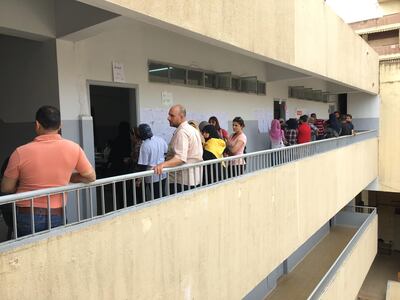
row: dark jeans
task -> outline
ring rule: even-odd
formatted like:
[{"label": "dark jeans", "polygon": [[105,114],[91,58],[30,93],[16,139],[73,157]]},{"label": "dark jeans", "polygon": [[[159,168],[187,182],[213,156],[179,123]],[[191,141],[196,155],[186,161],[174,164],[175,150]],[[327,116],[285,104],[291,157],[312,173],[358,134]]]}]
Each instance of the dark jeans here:
[{"label": "dark jeans", "polygon": [[13,226],[13,211],[12,204],[3,204],[5,205],[0,205],[0,210],[3,216],[3,218],[7,226],[7,233],[6,240],[10,240],[12,238]]},{"label": "dark jeans", "polygon": [[[18,238],[27,235],[32,234],[31,219],[31,214],[18,212],[18,207],[17,210],[17,226]],[[35,232],[45,231],[49,229],[48,222],[48,217],[47,213],[44,208],[42,212],[35,209],[34,220],[35,228]],[[63,216],[58,214],[57,215],[51,214],[51,226],[52,228],[60,226],[63,224]]]},{"label": "dark jeans", "polygon": [[153,199],[156,199],[166,195],[166,179],[162,179],[164,180],[161,180],[161,191],[160,188],[160,183],[158,182],[150,183],[146,183],[147,192],[149,193],[150,197],[147,197],[151,200],[152,200],[151,195],[151,185],[153,185],[153,189],[154,197]]}]

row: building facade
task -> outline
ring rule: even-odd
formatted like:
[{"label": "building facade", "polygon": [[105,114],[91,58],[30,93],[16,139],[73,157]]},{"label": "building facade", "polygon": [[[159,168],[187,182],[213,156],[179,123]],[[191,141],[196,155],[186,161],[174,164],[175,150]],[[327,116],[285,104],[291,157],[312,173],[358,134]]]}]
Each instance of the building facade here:
[{"label": "building facade", "polygon": [[[352,299],[356,297],[377,251],[378,221],[375,209],[367,208],[379,191],[395,191],[399,177],[392,143],[397,131],[393,126],[397,110],[395,100],[398,69],[394,59],[382,60],[382,52],[371,43],[373,33],[353,31],[320,0],[255,1],[137,1],[107,0],[57,1],[53,0],[19,1],[6,0],[0,3],[0,55],[2,70],[2,99],[0,103],[0,130],[5,141],[0,151],[2,161],[17,147],[33,138],[34,113],[40,105],[50,104],[60,108],[63,124],[62,135],[79,143],[97,169],[101,171],[101,152],[115,135],[118,123],[124,120],[135,126],[144,122],[150,123],[155,133],[168,141],[172,134],[166,118],[170,105],[180,103],[186,107],[189,119],[201,121],[215,114],[224,128],[229,129],[235,116],[239,115],[245,120],[248,152],[265,151],[248,157],[246,175],[178,194],[117,210],[107,213],[104,202],[116,202],[115,182],[122,179],[107,179],[107,172],[101,173],[102,180],[89,187],[81,186],[69,191],[65,222],[72,225],[0,244],[0,279],[6,288],[0,290],[1,299],[42,298],[160,299],[288,299],[294,295],[304,298]],[[338,108],[351,114],[359,135],[315,143],[274,153],[269,152],[268,126],[274,117],[287,119],[313,113],[323,119]],[[360,192],[362,208],[349,206]],[[383,40],[394,42],[395,38],[392,33]],[[114,193],[107,194],[107,186],[113,186]],[[124,184],[124,201],[129,188]]]}]

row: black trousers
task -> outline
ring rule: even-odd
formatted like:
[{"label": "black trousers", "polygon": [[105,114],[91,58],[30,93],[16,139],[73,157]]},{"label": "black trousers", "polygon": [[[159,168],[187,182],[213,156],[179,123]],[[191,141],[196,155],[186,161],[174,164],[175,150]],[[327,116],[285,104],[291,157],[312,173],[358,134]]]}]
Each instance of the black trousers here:
[{"label": "black trousers", "polygon": [[[149,193],[150,196],[145,198],[150,200],[157,199],[161,197],[166,195],[166,179],[162,179],[164,180],[161,180],[161,190],[160,187],[160,182],[148,183],[146,183],[146,193]],[[153,190],[154,198],[151,197],[151,185],[153,185]]]},{"label": "black trousers", "polygon": [[244,173],[245,169],[245,165],[241,164],[243,165],[232,165],[232,170],[230,165],[229,167],[228,165],[228,177],[230,178],[242,175]]}]

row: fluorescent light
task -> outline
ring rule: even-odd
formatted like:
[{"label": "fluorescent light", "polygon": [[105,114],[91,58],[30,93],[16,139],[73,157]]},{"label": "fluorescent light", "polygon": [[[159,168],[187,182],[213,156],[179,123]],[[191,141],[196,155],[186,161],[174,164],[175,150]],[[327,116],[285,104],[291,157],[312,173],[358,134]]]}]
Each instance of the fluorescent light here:
[{"label": "fluorescent light", "polygon": [[150,72],[155,72],[164,71],[170,69],[168,67],[163,67],[165,68],[154,69],[148,71]]}]

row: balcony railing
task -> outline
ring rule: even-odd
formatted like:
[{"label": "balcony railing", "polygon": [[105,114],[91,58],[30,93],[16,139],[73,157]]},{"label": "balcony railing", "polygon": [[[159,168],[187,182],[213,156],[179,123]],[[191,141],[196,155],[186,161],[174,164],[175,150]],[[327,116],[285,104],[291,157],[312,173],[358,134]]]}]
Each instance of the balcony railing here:
[{"label": "balcony railing", "polygon": [[366,219],[358,229],[350,241],[335,261],[328,271],[321,280],[307,299],[312,300],[319,299],[324,292],[337,274],[339,269],[341,268],[348,257],[357,243],[371,223],[376,216],[376,208],[370,207],[349,206],[344,208],[341,212],[354,213],[359,213],[369,215]]},{"label": "balcony railing", "polygon": [[[152,170],[101,179],[89,184],[72,184],[65,186],[9,195],[0,197],[0,205],[8,205],[12,214],[12,220],[14,231],[13,238],[0,244],[0,246],[6,246],[20,240],[59,229],[60,227],[52,228],[51,223],[50,201],[55,195],[62,198],[62,223],[61,228],[100,218],[129,207],[142,205],[156,199],[170,197],[177,194],[187,193],[253,173],[262,170],[275,167],[333,150],[376,137],[378,132],[373,130],[358,133],[354,135],[317,141],[283,148],[260,151],[221,159],[212,160],[165,169],[165,180],[161,182],[159,175],[155,175]],[[17,233],[17,217],[18,201],[30,201],[31,229],[31,234],[19,237]],[[48,230],[35,232],[34,202],[36,198],[47,199]],[[184,186],[171,179],[180,177],[196,184]],[[66,209],[67,199],[70,203]]]}]

